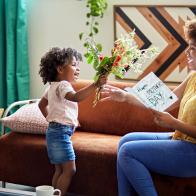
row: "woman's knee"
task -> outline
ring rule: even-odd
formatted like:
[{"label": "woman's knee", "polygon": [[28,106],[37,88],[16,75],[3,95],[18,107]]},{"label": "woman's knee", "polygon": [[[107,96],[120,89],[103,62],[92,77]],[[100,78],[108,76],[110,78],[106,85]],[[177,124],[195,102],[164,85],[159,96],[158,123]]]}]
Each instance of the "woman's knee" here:
[{"label": "woman's knee", "polygon": [[117,160],[119,162],[123,162],[121,161],[127,160],[125,159],[129,156],[131,156],[130,146],[129,148],[127,144],[128,143],[123,143],[125,144],[122,144],[120,148],[119,148]]},{"label": "woman's knee", "polygon": [[136,159],[138,152],[140,155],[140,148],[137,147],[137,142],[127,142],[123,144],[120,148],[118,152],[117,160],[117,164],[123,168],[125,169],[131,165],[134,165],[135,161],[137,158]]},{"label": "woman's knee", "polygon": [[123,144],[125,144],[127,142],[134,141],[138,140],[140,133],[136,132],[131,132],[133,133],[129,133],[125,135],[120,139],[118,147],[118,152],[119,150]]}]

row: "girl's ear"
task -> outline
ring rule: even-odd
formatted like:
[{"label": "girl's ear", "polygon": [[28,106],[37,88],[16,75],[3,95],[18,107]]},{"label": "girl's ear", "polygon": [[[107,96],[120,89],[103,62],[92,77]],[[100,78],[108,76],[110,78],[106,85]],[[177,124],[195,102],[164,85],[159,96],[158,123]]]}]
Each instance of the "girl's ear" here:
[{"label": "girl's ear", "polygon": [[60,66],[57,67],[57,72],[60,73],[62,73],[62,67]]}]

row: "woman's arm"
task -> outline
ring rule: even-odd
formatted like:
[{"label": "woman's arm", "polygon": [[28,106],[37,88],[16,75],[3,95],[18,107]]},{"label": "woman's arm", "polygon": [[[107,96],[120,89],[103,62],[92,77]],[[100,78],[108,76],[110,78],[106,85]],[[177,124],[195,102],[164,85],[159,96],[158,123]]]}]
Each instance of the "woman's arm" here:
[{"label": "woman's arm", "polygon": [[154,121],[157,125],[171,129],[176,130],[178,130],[183,133],[192,137],[196,138],[196,126],[190,125],[184,122],[173,117],[173,116],[166,112],[162,112],[156,111],[152,109],[150,109],[152,112],[154,117]]},{"label": "woman's arm", "polygon": [[196,126],[190,125],[181,121],[177,119],[176,118],[177,122],[175,124],[175,129],[180,131],[185,134],[190,136],[196,139]]},{"label": "woman's arm", "polygon": [[119,102],[125,102],[139,106],[145,107],[143,103],[133,95],[117,87],[116,87],[109,85],[105,85],[103,89],[101,91],[101,101],[111,100]]},{"label": "woman's arm", "polygon": [[47,110],[48,102],[49,101],[45,98],[43,96],[39,102],[38,106],[41,112],[45,118],[46,118],[46,117],[48,113]]}]

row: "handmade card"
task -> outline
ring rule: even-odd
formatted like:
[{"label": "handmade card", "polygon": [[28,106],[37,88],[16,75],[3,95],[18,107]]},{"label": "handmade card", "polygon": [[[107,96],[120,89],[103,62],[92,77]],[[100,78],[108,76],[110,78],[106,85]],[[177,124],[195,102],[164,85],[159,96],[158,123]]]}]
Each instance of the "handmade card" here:
[{"label": "handmade card", "polygon": [[166,109],[178,100],[177,96],[156,76],[153,72],[151,72],[141,80],[132,88],[129,87],[125,88],[125,90],[134,95],[142,102],[145,106],[150,107],[154,109],[159,111],[163,111]]}]

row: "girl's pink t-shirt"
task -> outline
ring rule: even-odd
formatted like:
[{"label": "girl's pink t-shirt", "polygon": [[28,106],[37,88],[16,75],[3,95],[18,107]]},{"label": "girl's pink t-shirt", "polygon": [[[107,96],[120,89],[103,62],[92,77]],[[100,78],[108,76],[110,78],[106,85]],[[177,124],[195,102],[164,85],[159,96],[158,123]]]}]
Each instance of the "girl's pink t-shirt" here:
[{"label": "girl's pink t-shirt", "polygon": [[65,81],[55,82],[51,82],[51,85],[46,90],[44,94],[44,99],[45,97],[48,101],[48,114],[46,118],[47,121],[50,122],[57,122],[63,124],[67,124],[71,125],[78,126],[78,106],[77,102],[70,101],[64,98],[67,93],[72,91],[75,92],[72,86],[69,82],[64,80]]}]

